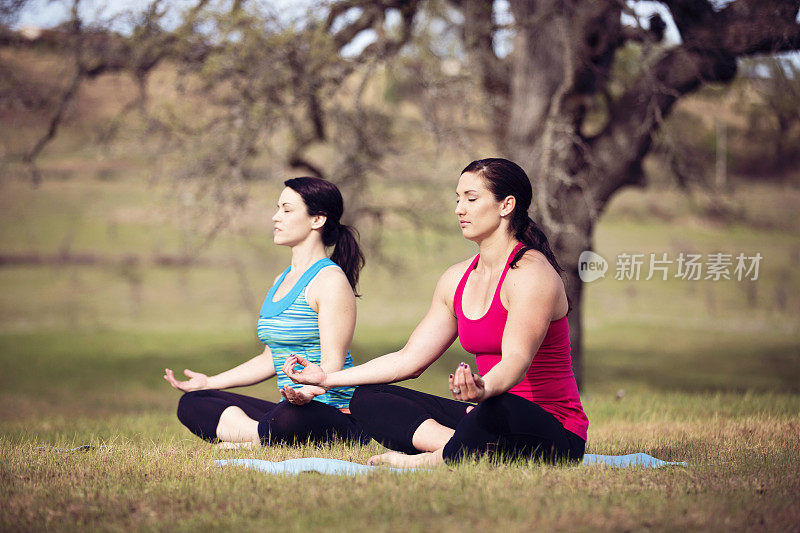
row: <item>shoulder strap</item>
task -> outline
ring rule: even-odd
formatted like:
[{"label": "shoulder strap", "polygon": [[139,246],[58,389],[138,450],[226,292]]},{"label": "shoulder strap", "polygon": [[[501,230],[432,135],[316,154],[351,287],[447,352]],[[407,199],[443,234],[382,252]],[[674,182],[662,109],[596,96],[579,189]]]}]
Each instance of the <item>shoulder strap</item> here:
[{"label": "shoulder strap", "polygon": [[498,299],[499,301],[501,288],[508,271],[510,269],[510,265],[513,259],[516,254],[524,245],[523,243],[518,243],[512,251],[507,260],[506,264],[502,273],[499,279],[493,299]]},{"label": "shoulder strap", "polygon": [[260,313],[262,317],[267,318],[278,315],[284,311],[293,303],[308,284],[318,273],[322,269],[331,265],[337,264],[328,258],[322,258],[306,270],[300,278],[285,296],[276,302],[271,301],[277,289],[290,271],[291,267],[287,268],[278,280],[269,291],[262,305]]},{"label": "shoulder strap", "polygon": [[458,315],[463,315],[462,306],[462,297],[464,288],[470,273],[474,270],[481,255],[477,254],[463,275],[456,289],[454,296],[454,311],[458,317]]},{"label": "shoulder strap", "polygon": [[305,289],[308,285],[317,275],[324,268],[331,266],[339,266],[329,258],[325,258],[320,260],[308,268],[296,285],[296,286],[303,285],[298,293]]}]

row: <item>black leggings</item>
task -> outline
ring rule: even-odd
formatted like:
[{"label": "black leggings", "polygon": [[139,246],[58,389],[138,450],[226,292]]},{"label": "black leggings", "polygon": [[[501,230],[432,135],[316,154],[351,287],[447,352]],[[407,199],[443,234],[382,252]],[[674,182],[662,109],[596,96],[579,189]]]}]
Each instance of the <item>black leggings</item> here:
[{"label": "black leggings", "polygon": [[234,393],[217,390],[203,390],[185,393],[179,401],[177,413],[179,419],[190,431],[204,440],[216,441],[216,429],[223,411],[229,407],[234,406],[241,408],[248,417],[258,421],[258,433],[262,444],[275,443],[302,443],[309,440],[315,443],[321,443],[336,439],[364,444],[370,441],[370,437],[365,434],[352,416],[341,412],[335,407],[313,400],[307,404],[299,406],[286,401],[275,403]]},{"label": "black leggings", "polygon": [[369,435],[388,448],[410,454],[421,453],[412,444],[412,436],[423,421],[432,419],[444,426],[455,429],[455,433],[445,446],[443,452],[444,461],[454,461],[469,455],[482,455],[488,453],[495,456],[508,457],[534,458],[550,462],[579,461],[584,457],[585,440],[564,428],[556,418],[535,403],[510,393],[504,393],[481,402],[467,414],[466,410],[471,404],[439,397],[393,385],[366,385],[357,388],[350,405],[353,415]]}]

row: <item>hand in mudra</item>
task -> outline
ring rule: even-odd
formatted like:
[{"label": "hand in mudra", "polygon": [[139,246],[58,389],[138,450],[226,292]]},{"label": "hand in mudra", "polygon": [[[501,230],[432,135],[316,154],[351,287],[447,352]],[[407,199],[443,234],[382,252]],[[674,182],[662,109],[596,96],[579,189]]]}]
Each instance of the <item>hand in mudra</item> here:
[{"label": "hand in mudra", "polygon": [[166,367],[164,378],[173,387],[184,392],[189,392],[199,390],[203,390],[208,388],[208,376],[204,374],[185,369],[184,374],[190,379],[187,381],[180,381],[176,379],[172,370]]},{"label": "hand in mudra", "polygon": [[485,385],[480,375],[472,373],[468,364],[461,362],[457,368],[454,374],[451,374],[449,380],[449,387],[454,399],[467,402],[479,402],[485,397]]},{"label": "hand in mudra", "polygon": [[[325,383],[327,376],[326,372],[319,366],[296,354],[292,354],[286,360],[283,366],[283,372],[294,382],[300,384],[319,386],[326,390]],[[294,370],[297,365],[304,367],[299,370]]]},{"label": "hand in mudra", "polygon": [[280,391],[282,396],[289,402],[295,405],[304,405],[310,402],[313,398],[326,392],[324,388],[312,385],[307,385],[297,389],[292,388],[288,384]]}]

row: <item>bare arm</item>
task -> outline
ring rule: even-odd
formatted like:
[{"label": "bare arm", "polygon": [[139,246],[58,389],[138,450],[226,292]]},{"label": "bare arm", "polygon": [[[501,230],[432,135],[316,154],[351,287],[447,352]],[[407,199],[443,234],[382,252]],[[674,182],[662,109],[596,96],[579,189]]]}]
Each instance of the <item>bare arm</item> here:
[{"label": "bare arm", "polygon": [[260,354],[245,362],[225,372],[209,377],[209,388],[214,389],[223,389],[235,387],[254,385],[275,376],[276,374],[272,357],[271,350],[266,345],[264,351]]},{"label": "bare arm", "polygon": [[[439,280],[428,312],[415,329],[405,346],[401,350],[381,356],[361,365],[336,372],[327,373],[299,358],[288,358],[283,370],[294,382],[319,385],[326,388],[332,387],[394,382],[418,376],[450,346],[457,336],[457,323],[451,307],[453,294],[458,280],[459,271],[453,266]],[[298,373],[294,371],[295,361],[306,367]]]},{"label": "bare arm", "polygon": [[307,296],[311,307],[317,311],[321,348],[321,368],[329,373],[341,370],[345,362],[353,336],[356,320],[356,303],[354,293],[343,271],[338,268],[329,267],[322,270],[309,286],[307,290]]},{"label": "bare arm", "polygon": [[185,392],[209,389],[223,389],[235,387],[252,385],[263,381],[276,375],[271,351],[266,345],[264,351],[260,354],[241,364],[229,370],[213,376],[209,376],[186,369],[184,373],[191,379],[187,381],[180,381],[176,379],[171,369],[165,369],[164,379],[175,388]]}]

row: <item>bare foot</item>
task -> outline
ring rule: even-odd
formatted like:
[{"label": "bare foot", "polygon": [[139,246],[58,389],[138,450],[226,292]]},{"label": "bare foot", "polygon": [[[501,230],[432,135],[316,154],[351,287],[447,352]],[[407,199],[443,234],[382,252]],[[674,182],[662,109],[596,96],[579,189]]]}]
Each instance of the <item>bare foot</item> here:
[{"label": "bare foot", "polygon": [[234,442],[222,441],[214,446],[218,449],[222,449],[226,450],[235,449],[246,449],[253,448],[257,443],[257,441],[239,442]]},{"label": "bare foot", "polygon": [[407,455],[400,452],[392,451],[370,457],[366,464],[375,466],[384,465],[400,468],[417,468],[434,466],[443,462],[441,458],[441,449],[434,452],[427,452],[415,455]]}]

